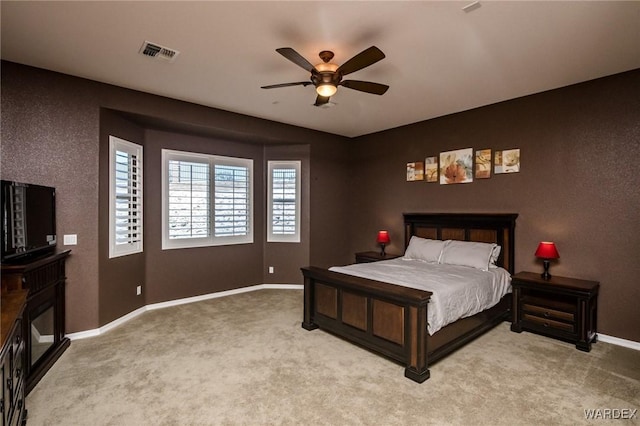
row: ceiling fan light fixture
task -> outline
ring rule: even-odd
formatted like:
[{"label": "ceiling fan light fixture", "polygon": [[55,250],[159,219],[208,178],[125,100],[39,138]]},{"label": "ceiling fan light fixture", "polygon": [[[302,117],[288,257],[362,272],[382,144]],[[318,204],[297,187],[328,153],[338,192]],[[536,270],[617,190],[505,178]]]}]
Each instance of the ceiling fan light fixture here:
[{"label": "ceiling fan light fixture", "polygon": [[332,51],[325,50],[318,53],[322,63],[314,66],[301,55],[292,48],[286,47],[276,49],[276,51],[290,61],[311,74],[308,81],[303,81],[262,86],[263,89],[269,89],[293,86],[304,86],[313,85],[317,93],[317,98],[313,105],[317,107],[321,107],[329,103],[329,99],[337,93],[338,86],[343,86],[349,89],[372,94],[381,95],[386,92],[389,86],[382,84],[357,80],[342,80],[343,76],[363,69],[385,58],[384,53],[374,45],[359,53],[339,66],[331,62],[334,56]]},{"label": "ceiling fan light fixture", "polygon": [[319,72],[333,72],[337,71],[338,67],[338,65],[331,63],[321,63],[316,65],[315,64],[315,69]]},{"label": "ceiling fan light fixture", "polygon": [[334,85],[329,83],[325,83],[317,86],[316,89],[317,94],[324,97],[330,97],[334,95],[337,91],[337,87]]}]

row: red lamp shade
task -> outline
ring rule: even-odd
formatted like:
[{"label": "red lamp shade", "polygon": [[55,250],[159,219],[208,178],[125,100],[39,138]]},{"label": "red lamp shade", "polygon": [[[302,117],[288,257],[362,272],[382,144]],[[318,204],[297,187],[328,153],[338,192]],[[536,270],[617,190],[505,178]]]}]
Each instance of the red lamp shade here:
[{"label": "red lamp shade", "polygon": [[560,257],[555,245],[553,242],[540,242],[535,254],[536,257],[544,259],[556,259]]},{"label": "red lamp shade", "polygon": [[383,244],[388,244],[390,241],[390,237],[388,231],[384,230],[380,230],[378,233],[377,240],[378,243]]}]

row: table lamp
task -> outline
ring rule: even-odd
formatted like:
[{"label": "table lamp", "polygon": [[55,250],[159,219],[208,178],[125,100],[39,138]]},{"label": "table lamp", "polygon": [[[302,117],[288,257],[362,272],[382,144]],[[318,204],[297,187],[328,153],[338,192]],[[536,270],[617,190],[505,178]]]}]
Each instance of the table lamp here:
[{"label": "table lamp", "polygon": [[559,254],[554,243],[555,242],[540,242],[535,253],[535,256],[542,259],[544,267],[544,271],[541,275],[542,279],[548,280],[552,277],[549,271],[550,260],[559,258]]},{"label": "table lamp", "polygon": [[377,241],[380,245],[381,247],[381,256],[385,256],[385,247],[390,241],[390,237],[388,231],[384,230],[380,230],[378,233],[377,237]]}]

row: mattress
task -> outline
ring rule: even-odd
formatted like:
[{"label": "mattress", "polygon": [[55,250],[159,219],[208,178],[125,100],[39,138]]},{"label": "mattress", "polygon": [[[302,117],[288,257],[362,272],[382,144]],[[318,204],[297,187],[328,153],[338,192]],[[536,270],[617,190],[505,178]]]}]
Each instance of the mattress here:
[{"label": "mattress", "polygon": [[445,326],[461,318],[474,315],[497,304],[504,295],[511,292],[511,278],[509,272],[502,268],[497,267],[484,271],[471,267],[427,262],[400,258],[390,260],[333,267],[329,270],[336,272],[432,292],[427,311],[428,331],[431,336]]}]

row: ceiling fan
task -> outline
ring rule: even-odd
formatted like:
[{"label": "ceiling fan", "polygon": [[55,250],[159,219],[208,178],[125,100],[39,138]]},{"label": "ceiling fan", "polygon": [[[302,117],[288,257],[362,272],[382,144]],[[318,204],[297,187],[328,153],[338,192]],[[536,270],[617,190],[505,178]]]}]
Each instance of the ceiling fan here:
[{"label": "ceiling fan", "polygon": [[292,62],[311,73],[309,81],[286,83],[264,86],[260,88],[268,89],[302,85],[302,86],[315,85],[317,96],[314,106],[320,106],[328,103],[331,96],[335,94],[339,85],[355,90],[378,95],[383,95],[390,86],[366,81],[352,80],[341,80],[344,76],[369,66],[386,57],[378,47],[373,46],[356,55],[340,66],[330,62],[334,58],[334,53],[330,51],[321,51],[319,56],[323,62],[314,66],[301,55],[292,48],[287,47],[276,49],[277,52]]}]

